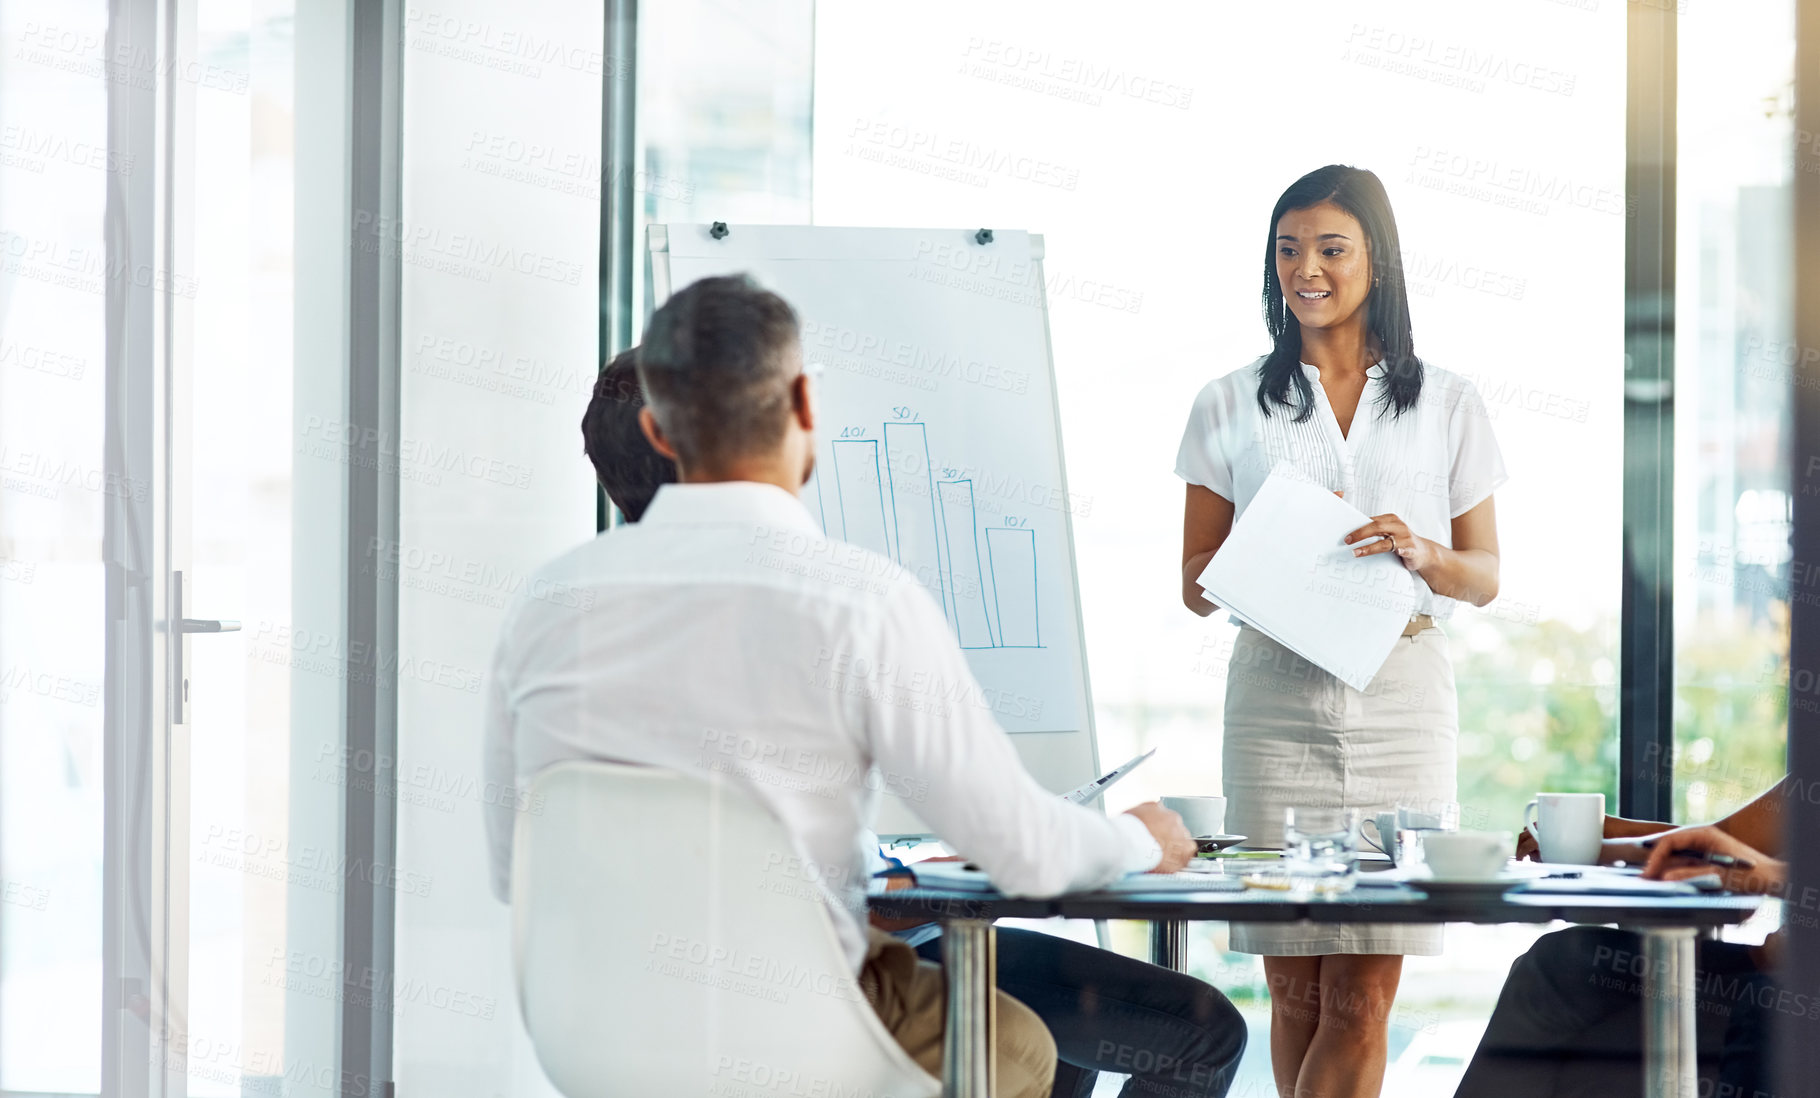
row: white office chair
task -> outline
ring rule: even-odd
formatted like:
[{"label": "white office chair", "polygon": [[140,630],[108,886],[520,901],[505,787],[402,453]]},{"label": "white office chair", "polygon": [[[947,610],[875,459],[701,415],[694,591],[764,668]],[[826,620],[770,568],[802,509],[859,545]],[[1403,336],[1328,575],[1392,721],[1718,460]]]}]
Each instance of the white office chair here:
[{"label": "white office chair", "polygon": [[941,1088],[902,1051],[867,1004],[837,940],[828,910],[790,861],[797,849],[779,821],[734,783],[653,768],[589,762],[559,764],[534,778],[530,810],[516,821],[513,875],[514,948],[521,1010],[538,1057],[551,1082],[568,1097],[820,1093],[926,1098]]}]

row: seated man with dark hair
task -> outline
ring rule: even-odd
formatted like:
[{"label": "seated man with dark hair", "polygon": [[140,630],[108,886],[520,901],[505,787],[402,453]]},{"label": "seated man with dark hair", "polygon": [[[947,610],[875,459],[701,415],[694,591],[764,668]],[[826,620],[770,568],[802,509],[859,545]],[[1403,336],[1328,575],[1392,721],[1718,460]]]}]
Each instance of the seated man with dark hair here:
[{"label": "seated man with dark hair", "polygon": [[[1218,1098],[1227,1092],[1246,1043],[1245,1021],[1222,993],[1198,979],[1073,941],[1030,930],[1000,928],[997,933],[998,986],[1034,1011],[1054,1037],[1057,1049],[1054,1095],[1058,1098],[1084,1098],[1093,1092],[1099,1070],[1132,1075],[1122,1092],[1129,1097],[1173,1095],[1179,1098]],[[643,398],[634,369],[636,348],[616,356],[601,374],[583,422],[586,449],[606,492],[629,522],[636,522],[660,488],[676,479],[674,466],[652,448],[637,425]],[[926,924],[896,931],[928,963],[940,961],[940,925]]]},{"label": "seated man with dark hair", "polygon": [[654,450],[644,436],[639,420],[639,411],[646,405],[636,372],[636,347],[614,357],[600,372],[581,424],[586,452],[607,495],[629,523],[637,522],[661,486],[675,481],[674,464]]}]

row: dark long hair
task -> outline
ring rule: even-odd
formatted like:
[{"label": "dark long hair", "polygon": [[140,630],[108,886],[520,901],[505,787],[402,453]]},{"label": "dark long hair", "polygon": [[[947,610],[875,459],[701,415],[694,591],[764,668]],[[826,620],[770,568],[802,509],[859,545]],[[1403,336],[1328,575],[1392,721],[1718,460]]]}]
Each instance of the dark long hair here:
[{"label": "dark long hair", "polygon": [[1267,236],[1262,299],[1267,329],[1274,343],[1260,370],[1257,400],[1265,415],[1270,415],[1273,404],[1295,411],[1294,422],[1305,421],[1315,408],[1312,387],[1300,365],[1302,345],[1300,325],[1288,307],[1276,271],[1276,226],[1287,212],[1330,202],[1357,219],[1365,234],[1373,281],[1365,303],[1368,327],[1381,348],[1387,383],[1380,399],[1380,414],[1387,409],[1396,417],[1415,405],[1424,380],[1424,366],[1414,353],[1398,231],[1386,189],[1374,172],[1343,165],[1328,165],[1302,176],[1280,196],[1271,214]]}]

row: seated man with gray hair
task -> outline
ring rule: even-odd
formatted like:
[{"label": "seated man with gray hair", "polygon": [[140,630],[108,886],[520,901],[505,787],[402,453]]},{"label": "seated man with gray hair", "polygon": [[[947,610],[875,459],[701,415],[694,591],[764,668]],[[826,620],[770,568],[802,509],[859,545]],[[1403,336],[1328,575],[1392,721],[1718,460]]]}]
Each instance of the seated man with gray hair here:
[{"label": "seated man with gray hair", "polygon": [[[1128,1075],[1122,1098],[1221,1098],[1228,1092],[1247,1042],[1244,1018],[1221,992],[1200,979],[1042,931],[1001,927],[996,932],[997,984],[1038,1015],[1056,1043],[1055,1097],[1086,1098],[1094,1092],[1101,1071]],[[584,447],[609,498],[629,523],[638,522],[660,487],[675,481],[675,466],[651,447],[638,422],[645,401],[636,376],[636,347],[613,358],[601,372],[581,424]],[[933,964],[940,961],[940,924],[907,920],[892,926],[873,916],[872,925],[892,932]],[[891,884],[905,881],[880,854],[876,865]]]},{"label": "seated man with gray hair", "polygon": [[[742,278],[709,278],[677,292],[651,319],[636,365],[648,405],[639,412],[648,439],[676,464],[679,482],[660,489],[639,523],[591,541],[542,569],[538,577],[594,593],[588,615],[524,595],[510,608],[494,663],[485,746],[488,779],[520,785],[545,766],[571,759],[607,759],[706,774],[717,758],[701,749],[703,729],[753,742],[732,777],[778,816],[832,893],[835,927],[860,985],[886,1027],[920,1065],[939,1074],[944,1023],[941,970],[864,920],[869,834],[879,792],[865,777],[875,768],[919,789],[918,815],[949,845],[983,867],[1009,893],[1040,896],[1101,886],[1130,871],[1175,872],[1196,850],[1178,816],[1152,803],[1110,818],[1059,799],[1032,779],[989,710],[941,611],[914,577],[884,558],[824,536],[797,495],[813,467],[815,411],[795,314],[783,300]],[[1042,1096],[1050,1093],[1056,1047],[1036,1014],[1001,991],[994,1037],[1001,1094]],[[495,893],[509,896],[512,806],[500,805],[488,817]],[[804,782],[791,763],[807,755],[823,764],[816,773],[851,776]],[[889,683],[861,669],[896,668]],[[919,697],[916,684],[948,684]]]}]

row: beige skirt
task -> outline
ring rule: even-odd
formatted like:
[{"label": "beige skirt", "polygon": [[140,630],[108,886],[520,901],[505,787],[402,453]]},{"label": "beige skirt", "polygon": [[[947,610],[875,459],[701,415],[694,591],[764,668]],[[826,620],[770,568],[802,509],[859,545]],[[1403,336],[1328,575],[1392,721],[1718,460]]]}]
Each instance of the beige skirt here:
[{"label": "beige skirt", "polygon": [[[1286,807],[1357,808],[1364,818],[1400,805],[1429,808],[1456,799],[1458,710],[1454,679],[1444,634],[1438,627],[1399,640],[1367,691],[1357,691],[1250,627],[1240,629],[1229,668],[1224,710],[1223,783],[1227,799],[1227,831],[1246,835],[1249,846],[1281,847]],[[1437,955],[1442,949],[1442,928],[1435,925],[1286,923],[1233,923],[1231,949],[1274,957],[1346,954]]]}]

